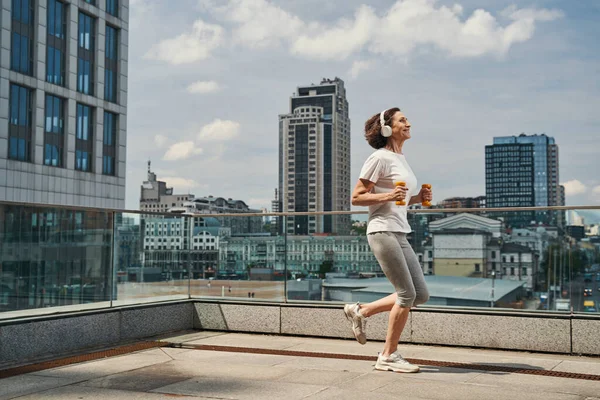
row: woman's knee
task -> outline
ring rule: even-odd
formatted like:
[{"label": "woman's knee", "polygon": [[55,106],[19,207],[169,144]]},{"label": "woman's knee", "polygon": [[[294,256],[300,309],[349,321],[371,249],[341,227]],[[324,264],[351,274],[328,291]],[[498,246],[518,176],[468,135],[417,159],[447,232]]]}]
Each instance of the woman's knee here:
[{"label": "woman's knee", "polygon": [[401,307],[405,307],[409,308],[414,306],[415,305],[415,301],[417,296],[415,291],[413,290],[405,290],[401,292],[397,292],[397,297],[396,304],[397,304]]},{"label": "woman's knee", "polygon": [[430,298],[429,293],[427,290],[423,290],[416,293],[414,304],[415,306],[418,305],[426,303],[429,299]]}]

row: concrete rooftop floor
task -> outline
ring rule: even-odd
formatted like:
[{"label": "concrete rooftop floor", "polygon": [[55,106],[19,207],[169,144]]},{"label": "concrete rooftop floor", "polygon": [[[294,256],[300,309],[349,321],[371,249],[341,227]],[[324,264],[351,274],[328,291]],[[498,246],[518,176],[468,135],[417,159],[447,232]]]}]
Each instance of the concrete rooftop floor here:
[{"label": "concrete rooftop floor", "polygon": [[[510,399],[600,400],[600,381],[448,367],[422,366],[420,374],[405,374],[375,371],[373,361],[282,355],[270,355],[235,352],[163,347],[11,377],[0,380],[0,399],[58,399],[62,400],[103,399],[170,399],[177,398],[200,399],[342,399],[346,400],[449,399]],[[400,350],[405,358],[466,363],[600,375],[600,358],[431,346],[401,345]],[[160,340],[185,346],[196,345],[231,346],[253,349],[264,349],[374,356],[382,349],[383,342],[370,342],[363,346],[348,340],[210,332],[183,332]]]}]

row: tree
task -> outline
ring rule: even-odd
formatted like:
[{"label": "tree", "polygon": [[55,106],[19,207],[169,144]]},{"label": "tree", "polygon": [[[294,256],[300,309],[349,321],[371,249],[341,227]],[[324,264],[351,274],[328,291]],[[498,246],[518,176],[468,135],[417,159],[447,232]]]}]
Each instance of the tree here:
[{"label": "tree", "polygon": [[250,262],[252,263],[247,264],[246,268],[247,272],[248,280],[251,280],[251,269],[255,267],[256,266],[254,262]]},{"label": "tree", "polygon": [[326,275],[326,273],[331,272],[333,269],[333,261],[331,260],[326,260],[321,263],[321,264],[319,268],[319,272],[320,278],[324,279]]}]

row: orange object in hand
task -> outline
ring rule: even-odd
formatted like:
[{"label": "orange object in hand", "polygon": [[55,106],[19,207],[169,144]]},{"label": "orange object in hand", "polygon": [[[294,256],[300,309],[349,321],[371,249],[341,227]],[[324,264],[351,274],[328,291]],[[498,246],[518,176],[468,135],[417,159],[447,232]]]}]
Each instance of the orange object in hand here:
[{"label": "orange object in hand", "polygon": [[[395,181],[395,186],[400,186],[405,187],[406,185],[406,183],[402,181],[397,181],[396,183]],[[396,201],[396,205],[400,206],[402,205],[406,205],[406,202],[403,200],[399,200],[401,201]]]},{"label": "orange object in hand", "polygon": [[[423,201],[422,204],[422,206],[429,207],[431,206],[431,202],[429,201]],[[423,183],[422,188],[431,189],[431,184],[424,184]]]}]

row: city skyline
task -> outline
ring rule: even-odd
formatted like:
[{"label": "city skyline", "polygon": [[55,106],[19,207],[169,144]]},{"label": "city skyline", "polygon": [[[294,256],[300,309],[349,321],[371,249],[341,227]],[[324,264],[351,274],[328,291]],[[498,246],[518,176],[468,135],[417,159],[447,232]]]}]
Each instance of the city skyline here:
[{"label": "city skyline", "polygon": [[[463,8],[446,18],[443,9],[450,10],[455,2],[380,1],[368,8],[356,0],[319,7],[312,1],[227,1],[220,8],[209,2],[185,1],[168,8],[159,1],[139,0],[132,2],[130,68],[139,72],[130,78],[130,142],[128,183],[127,206],[134,209],[137,204],[137,183],[144,179],[146,161],[151,158],[156,172],[180,192],[206,193],[246,199],[252,208],[270,207],[277,181],[277,116],[287,111],[285,105],[295,87],[326,77],[340,76],[345,82],[351,109],[351,185],[355,184],[361,164],[372,150],[363,139],[363,122],[382,109],[397,105],[404,111],[413,125],[413,138],[406,144],[406,153],[420,181],[433,183],[435,201],[454,196],[478,196],[485,193],[484,147],[496,136],[545,133],[561,143],[561,182],[567,185],[567,205],[598,204],[600,193],[600,179],[592,172],[600,169],[596,148],[599,120],[592,106],[600,101],[594,81],[598,81],[598,46],[592,39],[600,28],[592,21],[600,15],[597,5],[557,2],[521,3],[516,11],[507,0],[487,2],[484,8],[490,20],[487,26],[479,19],[478,2],[467,0],[458,2]],[[427,17],[446,29],[449,43],[422,33],[422,39],[400,27],[407,25],[426,28]],[[458,32],[468,22],[482,27],[481,48],[467,43],[470,54],[455,51],[466,40]],[[390,41],[406,47],[405,51],[381,49],[385,41],[372,30],[380,23]],[[422,16],[406,22],[397,7],[418,7],[422,7]],[[505,48],[500,46],[508,28],[518,31],[519,39],[507,39]],[[313,23],[322,35],[301,29]],[[330,47],[316,40],[322,37],[330,42]],[[397,22],[398,30],[388,27],[389,22]]]}]

